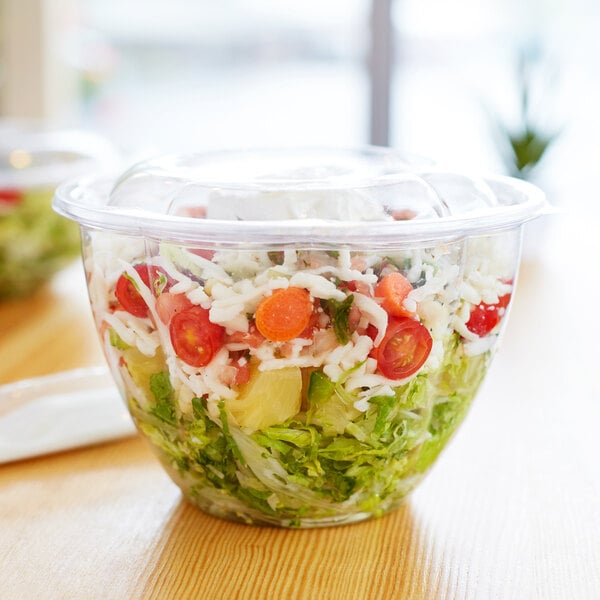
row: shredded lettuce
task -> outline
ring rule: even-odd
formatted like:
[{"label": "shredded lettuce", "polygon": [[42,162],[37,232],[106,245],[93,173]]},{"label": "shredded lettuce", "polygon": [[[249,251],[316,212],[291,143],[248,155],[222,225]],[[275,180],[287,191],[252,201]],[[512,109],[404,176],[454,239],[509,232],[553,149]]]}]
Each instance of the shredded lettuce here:
[{"label": "shredded lettuce", "polygon": [[176,425],[176,415],[173,400],[174,393],[169,378],[168,372],[164,371],[150,375],[149,386],[150,390],[155,399],[155,403],[151,410],[152,414],[172,425]]},{"label": "shredded lettuce", "polygon": [[30,294],[59,270],[75,258],[80,251],[79,229],[76,223],[69,221],[52,210],[51,205],[53,190],[42,187],[24,190],[18,203],[3,211],[0,205],[0,298],[16,297]]},{"label": "shredded lettuce", "polygon": [[176,414],[175,395],[166,371],[151,375],[149,383],[155,402],[148,413],[137,407],[132,412],[142,430],[149,437],[176,478],[186,481],[190,496],[201,504],[218,492],[220,500],[227,497],[231,512],[240,512],[243,506],[254,515],[300,526],[304,519],[336,518],[361,511],[377,515],[398,504],[418,482],[427,468],[435,459],[464,417],[484,375],[488,355],[469,357],[464,354],[458,336],[454,335],[447,341],[444,364],[435,374],[421,373],[405,384],[394,389],[392,394],[372,397],[365,412],[357,411],[349,400],[358,398],[349,392],[339,393],[343,386],[317,370],[312,372],[308,386],[306,410],[288,421],[249,434],[229,420],[222,401],[218,403],[218,417],[208,410],[206,398],[193,398],[191,414]]},{"label": "shredded lettuce", "polygon": [[422,446],[417,464],[417,470],[424,473],[436,459],[453,433],[462,422],[465,417],[473,399],[482,382],[489,365],[490,357],[489,352],[474,356],[465,356],[457,333],[452,338],[446,353],[444,362],[437,375],[431,378],[432,394],[436,400],[431,413],[428,431],[430,436]]}]

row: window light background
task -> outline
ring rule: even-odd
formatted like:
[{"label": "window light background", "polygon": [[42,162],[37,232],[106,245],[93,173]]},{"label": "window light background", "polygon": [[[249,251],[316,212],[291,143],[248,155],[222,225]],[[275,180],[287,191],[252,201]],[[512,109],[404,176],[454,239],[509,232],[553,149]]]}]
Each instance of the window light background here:
[{"label": "window light background", "polygon": [[592,0],[354,0],[119,0],[70,0],[75,9],[71,30],[64,42],[64,57],[78,74],[78,104],[69,121],[102,132],[133,158],[164,152],[253,146],[308,145],[358,145],[369,141],[370,106],[368,56],[372,33],[370,23],[373,6],[389,5],[394,48],[394,64],[390,79],[389,144],[398,149],[431,157],[456,169],[507,172],[502,150],[506,138],[498,135],[499,124],[518,127],[519,94],[516,83],[517,58],[525,52],[536,63],[536,84],[532,100],[533,121],[541,133],[561,132],[531,177],[545,189],[553,203],[596,212],[599,204],[593,178],[597,168],[600,92],[600,43],[598,36],[600,4]]}]

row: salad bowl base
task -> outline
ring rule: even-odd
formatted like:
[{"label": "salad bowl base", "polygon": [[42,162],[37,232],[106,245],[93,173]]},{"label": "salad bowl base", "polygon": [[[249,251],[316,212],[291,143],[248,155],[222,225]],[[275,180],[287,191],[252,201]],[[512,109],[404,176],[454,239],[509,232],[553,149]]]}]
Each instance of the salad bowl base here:
[{"label": "salad bowl base", "polygon": [[363,512],[351,514],[320,518],[282,519],[275,517],[271,517],[252,511],[242,512],[224,509],[219,505],[207,500],[185,498],[193,506],[214,517],[241,524],[253,526],[282,528],[287,529],[312,529],[354,524],[372,519],[382,515]]},{"label": "salad bowl base", "polygon": [[334,527],[354,524],[383,517],[397,510],[405,504],[411,493],[423,478],[424,474],[417,474],[402,482],[402,486],[394,497],[382,502],[370,510],[360,510],[356,507],[331,507],[329,513],[322,511],[307,511],[305,516],[300,515],[300,511],[279,511],[279,514],[271,514],[254,508],[233,497],[222,490],[210,487],[199,488],[182,476],[179,470],[170,463],[167,457],[156,448],[152,448],[163,467],[175,485],[180,488],[184,500],[196,509],[213,517],[243,525],[289,529],[310,529]]}]

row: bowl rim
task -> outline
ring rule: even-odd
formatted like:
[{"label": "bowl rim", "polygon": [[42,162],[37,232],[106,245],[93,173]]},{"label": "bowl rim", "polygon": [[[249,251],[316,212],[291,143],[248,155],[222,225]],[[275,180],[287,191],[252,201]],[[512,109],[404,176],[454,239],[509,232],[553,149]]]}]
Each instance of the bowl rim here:
[{"label": "bowl rim", "polygon": [[[56,189],[52,207],[60,214],[79,223],[80,227],[154,239],[232,247],[277,246],[304,245],[329,248],[341,245],[355,247],[381,247],[409,245],[418,242],[432,242],[492,233],[518,227],[530,220],[552,211],[543,191],[529,182],[503,175],[482,176],[475,178],[490,186],[503,202],[493,207],[479,208],[463,214],[407,220],[347,221],[324,219],[266,220],[230,220],[210,219],[159,213],[135,207],[109,205],[110,194],[119,178],[111,174],[87,175],[66,181]],[[342,189],[354,189],[397,184],[408,174],[405,172],[356,181]],[[413,157],[388,149],[366,146],[358,148],[328,149],[324,151],[359,152],[404,159]],[[206,188],[239,189],[252,189],[251,184],[244,188],[226,181],[192,181]],[[424,172],[464,176],[464,173],[427,165]],[[342,188],[329,185],[319,187],[318,183],[309,189],[333,190]],[[154,161],[150,160],[132,166],[126,173]],[[216,156],[216,151],[187,156]],[[249,151],[222,151],[224,155]],[[184,155],[168,155],[162,159]]]}]

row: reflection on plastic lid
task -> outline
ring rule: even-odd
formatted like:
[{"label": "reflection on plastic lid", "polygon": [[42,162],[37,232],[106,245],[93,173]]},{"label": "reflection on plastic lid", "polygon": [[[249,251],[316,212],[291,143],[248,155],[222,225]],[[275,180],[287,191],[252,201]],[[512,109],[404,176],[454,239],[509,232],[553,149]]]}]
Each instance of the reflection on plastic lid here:
[{"label": "reflection on plastic lid", "polygon": [[36,128],[27,122],[21,125],[17,123],[0,123],[0,187],[9,188],[16,188],[49,185],[55,185],[67,179],[97,168],[99,164],[113,164],[116,154],[114,148],[104,138],[92,132],[77,130],[53,130],[40,127]]},{"label": "reflection on plastic lid", "polygon": [[357,244],[387,243],[396,240],[433,239],[515,226],[540,214],[546,205],[543,193],[532,185],[505,177],[480,178],[447,171],[423,159],[407,158],[389,149],[365,147],[354,150],[322,149],[241,151],[172,156],[139,163],[114,180],[81,180],[60,187],[53,203],[57,211],[85,225],[145,235],[231,244],[296,241],[325,244],[334,240]]}]

